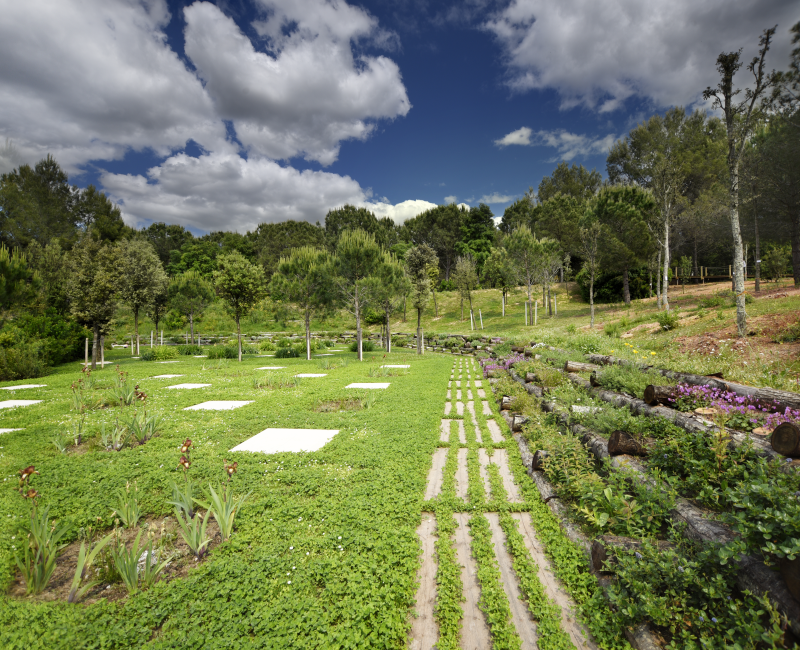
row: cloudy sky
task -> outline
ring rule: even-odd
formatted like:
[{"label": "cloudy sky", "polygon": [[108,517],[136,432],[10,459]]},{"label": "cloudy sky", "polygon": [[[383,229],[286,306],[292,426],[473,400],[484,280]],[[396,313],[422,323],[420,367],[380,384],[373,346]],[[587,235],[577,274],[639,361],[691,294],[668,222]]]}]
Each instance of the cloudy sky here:
[{"label": "cloudy sky", "polygon": [[488,203],[496,215],[564,160],[602,170],[608,147],[640,120],[674,105],[700,107],[702,89],[718,82],[714,64],[718,53],[742,48],[745,62],[755,55],[760,31],[777,23],[778,33],[768,67],[786,68],[791,47],[788,30],[800,17],[796,0],[354,0],[221,0],[215,2],[168,0],[0,0],[0,173],[52,153],[79,186],[95,183],[119,203],[128,224],[142,226],[155,221],[182,224],[197,233],[223,229],[243,232],[261,223],[290,219],[322,221],[328,209],[352,202],[400,222],[431,206],[447,202]]}]

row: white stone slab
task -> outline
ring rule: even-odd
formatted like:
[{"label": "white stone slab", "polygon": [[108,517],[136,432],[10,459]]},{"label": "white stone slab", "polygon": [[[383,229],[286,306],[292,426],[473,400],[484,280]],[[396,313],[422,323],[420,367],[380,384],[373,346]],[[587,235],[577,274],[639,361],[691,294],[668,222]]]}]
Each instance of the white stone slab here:
[{"label": "white stone slab", "polygon": [[165,374],[163,375],[153,376],[149,378],[152,379],[167,379],[183,377],[185,375],[179,374]]},{"label": "white stone slab", "polygon": [[181,362],[178,360],[169,360],[171,361],[166,361],[156,362],[162,364],[176,363]]},{"label": "white stone slab", "polygon": [[211,386],[211,384],[189,383],[183,383],[181,384],[173,385],[165,387],[168,389],[195,389],[207,387]]},{"label": "white stone slab", "polygon": [[334,356],[334,354],[330,353],[322,353],[318,354],[312,355],[317,357],[328,356]]},{"label": "white stone slab", "polygon": [[206,358],[209,356],[207,355],[193,355],[193,358]]},{"label": "white stone slab", "polygon": [[252,401],[229,401],[221,400],[219,401],[209,401],[198,404],[194,406],[184,408],[183,410],[229,410],[241,407],[254,402]]},{"label": "white stone slab", "polygon": [[398,365],[385,365],[381,367],[388,368],[410,368],[410,365],[405,365],[402,364]]},{"label": "white stone slab", "polygon": [[275,370],[284,369],[287,367],[277,366],[268,366],[264,367],[260,367],[256,369],[263,370]]},{"label": "white stone slab", "polygon": [[18,407],[31,405],[39,403],[44,400],[7,400],[5,401],[0,401],[0,409]]},{"label": "white stone slab", "polygon": [[270,428],[259,433],[230,450],[231,451],[245,451],[267,453],[313,451],[317,450],[327,444],[340,430],[301,429],[288,429]]},{"label": "white stone slab", "polygon": [[276,355],[272,354],[264,354],[259,356],[268,357],[273,357]]},{"label": "white stone slab", "polygon": [[[112,364],[118,362],[110,361],[106,361],[102,362],[98,360],[99,361],[95,361],[96,365],[107,365]],[[82,361],[78,362],[82,365],[88,365]],[[89,366],[91,366],[91,361],[89,361]],[[137,358],[139,357],[135,357],[133,358]]]},{"label": "white stone slab", "polygon": [[319,374],[321,373],[303,373],[295,375],[295,377],[302,378],[312,378],[323,377],[327,376],[327,373]]},{"label": "white stone slab", "polygon": [[375,383],[353,383],[345,387],[347,388],[366,389],[387,389],[390,385],[390,383],[381,383],[377,382]]},{"label": "white stone slab", "polygon": [[30,389],[42,387],[46,387],[46,385],[40,384],[22,384],[24,385],[19,385],[4,387],[0,388],[0,389],[13,391],[15,390]]},{"label": "white stone slab", "polygon": [[16,431],[23,430],[24,429],[18,428],[4,428],[0,429],[0,434],[2,434]]}]

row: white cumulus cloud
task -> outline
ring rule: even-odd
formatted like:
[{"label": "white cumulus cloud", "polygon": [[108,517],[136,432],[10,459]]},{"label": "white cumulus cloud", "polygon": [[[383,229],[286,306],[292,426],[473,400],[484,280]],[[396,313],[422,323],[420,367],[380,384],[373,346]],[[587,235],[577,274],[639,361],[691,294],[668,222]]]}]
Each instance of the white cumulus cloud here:
[{"label": "white cumulus cloud", "polygon": [[514,199],[514,195],[504,195],[494,192],[494,193],[480,197],[477,202],[491,205],[492,204],[501,204],[510,202]]},{"label": "white cumulus cloud", "polygon": [[437,207],[437,204],[422,200],[407,200],[400,203],[393,205],[387,202],[365,202],[361,204],[370,210],[379,218],[389,217],[393,220],[395,224],[399,225],[407,220],[415,217],[421,213],[432,208]]},{"label": "white cumulus cloud", "polygon": [[[505,55],[509,86],[518,91],[553,88],[560,92],[562,109],[580,105],[602,112],[616,110],[631,96],[646,98],[657,106],[688,105],[698,102],[706,85],[716,86],[720,78],[714,66],[719,52],[744,49],[742,58],[746,63],[755,55],[761,30],[779,24],[778,34],[769,57],[769,67],[786,68],[791,47],[788,30],[798,19],[796,0],[654,0],[648,3],[637,0],[513,0],[490,18],[483,26],[495,35]],[[747,73],[742,71],[737,79],[738,84],[748,83]]]},{"label": "white cumulus cloud", "polygon": [[593,137],[580,134],[576,134],[563,130],[553,130],[551,131],[538,131],[532,144],[551,147],[558,151],[558,155],[552,158],[551,161],[562,160],[571,160],[576,157],[584,157],[597,154],[606,155],[617,138],[613,133],[602,137]]},{"label": "white cumulus cloud", "polygon": [[506,135],[500,139],[494,141],[497,146],[520,145],[529,145],[532,131],[529,127],[522,127]]},{"label": "white cumulus cloud", "polygon": [[455,195],[452,195],[444,197],[444,203],[450,205],[448,204],[455,203],[457,199]]}]

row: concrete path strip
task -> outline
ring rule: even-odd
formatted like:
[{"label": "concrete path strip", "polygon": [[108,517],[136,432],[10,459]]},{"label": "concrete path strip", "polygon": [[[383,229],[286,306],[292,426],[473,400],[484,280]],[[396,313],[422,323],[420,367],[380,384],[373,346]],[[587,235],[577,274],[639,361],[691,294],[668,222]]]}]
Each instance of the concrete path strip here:
[{"label": "concrete path strip", "polygon": [[441,425],[440,442],[449,442],[449,438],[451,429],[451,419],[441,419]]},{"label": "concrete path strip", "polygon": [[480,588],[477,576],[477,565],[471,554],[470,538],[468,527],[469,515],[462,513],[455,513],[457,527],[455,537],[457,559],[462,568],[461,577],[465,600],[462,604],[464,615],[462,621],[461,639],[460,646],[463,650],[485,650],[492,647],[489,629],[484,615],[478,605],[480,598]]},{"label": "concrete path strip", "polygon": [[431,500],[440,494],[443,482],[443,469],[446,462],[448,450],[447,448],[438,448],[434,453],[432,466],[429,471],[425,496],[425,500]]},{"label": "concrete path strip", "polygon": [[466,438],[464,422],[463,420],[458,420],[458,430],[459,442],[462,444],[466,444]]},{"label": "concrete path strip", "polygon": [[503,442],[504,438],[500,428],[498,424],[495,420],[487,420],[487,426],[489,429],[491,436],[492,442]]},{"label": "concrete path strip", "polygon": [[462,416],[463,416],[464,412],[464,406],[463,402],[457,402],[456,405],[456,414]]},{"label": "concrete path strip", "polygon": [[468,448],[458,448],[458,461],[455,479],[456,479],[456,497],[466,501],[468,496],[468,482],[467,459]]},{"label": "concrete path strip", "polygon": [[484,483],[485,493],[488,501],[491,491],[491,487],[487,468],[490,463],[490,459],[485,449],[481,448],[478,451],[479,468],[481,477]]},{"label": "concrete path strip", "polygon": [[509,467],[507,449],[496,449],[491,459],[492,463],[497,465],[503,482],[503,486],[506,492],[508,501],[512,503],[518,503],[522,501],[518,488],[515,483]]},{"label": "concrete path strip", "polygon": [[416,595],[416,608],[417,616],[413,619],[408,646],[410,650],[432,650],[439,639],[438,626],[434,617],[434,610],[436,602],[436,563],[434,558],[436,522],[435,517],[432,513],[422,513],[421,523],[416,532],[419,538],[422,550],[422,564],[417,573],[419,583]]},{"label": "concrete path strip", "polygon": [[485,401],[482,401],[482,413],[485,415],[491,416],[492,412],[488,401],[483,400]]},{"label": "concrete path strip", "polygon": [[483,441],[480,426],[476,424],[474,425],[475,429],[475,433],[476,441],[481,444],[483,444]]},{"label": "concrete path strip", "polygon": [[562,614],[561,625],[577,650],[598,650],[588,631],[577,620],[577,606],[554,575],[543,547],[536,536],[529,513],[512,513],[512,517],[519,522],[519,529],[529,553],[538,566],[538,576],[545,590],[547,596],[561,608]]},{"label": "concrete path strip", "polygon": [[486,398],[486,394],[484,390],[479,388],[477,391],[478,397],[484,399]]},{"label": "concrete path strip", "polygon": [[525,601],[521,598],[522,594],[516,575],[513,570],[513,564],[511,556],[505,546],[505,537],[499,522],[499,515],[495,513],[486,513],[492,536],[492,540],[502,579],[503,587],[506,594],[511,611],[513,624],[522,641],[521,650],[536,650],[537,646],[536,642],[537,636],[535,623]]},{"label": "concrete path strip", "polygon": [[445,403],[444,414],[445,416],[449,415],[452,409],[452,402],[448,401]]}]

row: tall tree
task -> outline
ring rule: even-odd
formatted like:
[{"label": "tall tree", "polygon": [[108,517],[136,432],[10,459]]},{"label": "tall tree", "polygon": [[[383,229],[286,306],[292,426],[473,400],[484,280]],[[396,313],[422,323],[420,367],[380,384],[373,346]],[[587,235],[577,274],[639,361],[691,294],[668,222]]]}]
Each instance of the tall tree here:
[{"label": "tall tree", "polygon": [[10,250],[4,244],[0,243],[0,317],[5,318],[5,313],[13,307],[30,304],[39,289],[40,283],[38,275],[29,263],[28,256],[17,248]]},{"label": "tall tree", "polygon": [[408,250],[405,256],[405,266],[411,286],[411,304],[417,311],[417,354],[423,354],[424,350],[422,337],[421,316],[430,298],[430,277],[427,271],[430,265],[438,263],[435,251],[426,244],[421,244]]},{"label": "tall tree", "polygon": [[215,289],[220,298],[225,302],[228,310],[235,320],[237,327],[238,359],[240,363],[242,359],[241,334],[241,320],[265,294],[265,280],[264,273],[262,268],[249,262],[246,257],[237,251],[221,255],[217,259],[217,268],[213,275]]},{"label": "tall tree", "polygon": [[594,202],[592,202],[585,212],[579,228],[578,251],[583,260],[583,267],[587,272],[589,276],[590,328],[594,328],[595,315],[594,304],[594,283],[599,267],[599,244],[602,233],[602,227],[594,211]]},{"label": "tall tree", "polygon": [[201,316],[206,307],[214,301],[214,291],[212,286],[204,276],[193,268],[171,279],[168,289],[168,303],[171,308],[176,310],[189,320],[191,340],[194,341],[194,332],[193,325],[195,317]]},{"label": "tall tree", "polygon": [[582,201],[587,200],[596,194],[602,185],[602,175],[594,169],[590,171],[583,167],[574,164],[570,167],[567,163],[562,161],[553,172],[551,176],[543,178],[538,187],[538,201],[543,203],[559,193],[563,195],[570,196]]},{"label": "tall tree", "polygon": [[465,298],[468,300],[471,322],[474,322],[474,314],[472,304],[471,295],[478,285],[478,278],[475,260],[469,256],[460,256],[457,260],[454,275],[454,281],[461,298],[461,320],[463,320],[463,303]]},{"label": "tall tree", "polygon": [[53,309],[59,314],[63,316],[69,312],[69,301],[66,291],[66,287],[68,280],[68,261],[67,256],[60,245],[57,238],[43,248],[35,240],[28,248],[28,254],[32,268],[37,272],[42,284],[42,289],[45,306]]},{"label": "tall tree", "polygon": [[386,341],[385,346],[387,353],[391,353],[391,328],[390,319],[391,315],[403,302],[410,288],[410,282],[405,273],[404,266],[393,254],[386,252],[374,278],[374,302],[380,309],[384,317]]},{"label": "tall tree", "polygon": [[507,302],[507,296],[508,290],[515,282],[515,275],[511,263],[508,252],[504,247],[494,247],[484,263],[482,272],[482,276],[484,283],[491,287],[500,288],[502,294],[503,314],[505,316],[505,306]]},{"label": "tall tree", "polygon": [[154,292],[152,302],[147,306],[145,314],[153,321],[156,331],[159,331],[159,325],[164,318],[167,312],[169,301],[169,282],[162,285]]},{"label": "tall tree", "polygon": [[311,360],[311,319],[314,311],[324,306],[330,299],[329,283],[327,271],[329,256],[327,252],[311,246],[290,249],[288,257],[281,257],[270,284],[270,292],[273,298],[295,303],[303,313],[305,325],[307,360]]},{"label": "tall tree", "polygon": [[111,243],[98,240],[89,235],[84,235],[75,245],[69,255],[69,265],[70,271],[67,292],[70,302],[72,313],[78,321],[91,329],[93,333],[92,358],[92,369],[95,370],[98,355],[100,335],[105,333],[112,321],[116,307],[119,287],[121,282],[120,271],[119,249]]},{"label": "tall tree", "polygon": [[375,289],[374,277],[378,272],[383,260],[383,252],[373,235],[360,229],[345,230],[339,234],[335,253],[329,265],[329,274],[332,284],[333,295],[354,317],[356,322],[357,356],[358,361],[363,361],[362,326],[362,317],[365,309],[373,297]]},{"label": "tall tree", "polygon": [[448,282],[458,254],[458,246],[462,239],[462,224],[470,210],[453,203],[432,208],[406,221],[400,229],[400,236],[407,241],[414,245],[427,244],[436,252],[445,280]]},{"label": "tall tree", "polygon": [[530,313],[532,298],[532,287],[538,279],[541,251],[537,241],[527,226],[520,226],[511,233],[505,240],[504,244],[518,279],[526,286],[527,294],[528,312]]},{"label": "tall tree", "polygon": [[300,248],[306,246],[321,248],[325,246],[325,230],[319,226],[303,221],[288,220],[280,223],[265,223],[259,224],[254,233],[256,256],[263,267],[267,278],[271,278],[276,269],[281,258],[292,248]]},{"label": "tall tree", "polygon": [[594,210],[596,216],[603,228],[603,242],[601,262],[605,269],[620,271],[623,279],[623,297],[625,304],[630,304],[629,271],[645,262],[650,256],[653,249],[653,242],[646,225],[648,219],[657,208],[656,202],[649,191],[633,186],[614,186],[602,189],[596,199]]},{"label": "tall tree", "polygon": [[500,231],[505,234],[509,234],[519,226],[525,225],[532,229],[534,204],[533,201],[534,194],[531,188],[527,194],[508,206],[505,210],[499,226]]},{"label": "tall tree", "polygon": [[82,231],[89,232],[97,239],[115,242],[134,234],[133,230],[125,224],[122,218],[120,208],[111,201],[104,192],[100,191],[91,184],[77,195],[74,207],[75,218]]},{"label": "tall tree", "polygon": [[494,223],[492,211],[488,205],[482,203],[478,206],[470,208],[462,220],[461,227],[462,235],[460,243],[455,247],[461,257],[468,256],[474,259],[477,269],[481,269],[495,242],[496,229]]},{"label": "tall tree", "polygon": [[120,279],[119,296],[122,302],[126,303],[132,311],[134,316],[134,330],[136,350],[136,355],[139,355],[139,335],[138,328],[140,311],[147,308],[152,302],[157,293],[163,292],[168,283],[168,279],[159,259],[150,243],[142,239],[122,240],[118,245],[118,253],[120,264]]},{"label": "tall tree", "polygon": [[719,85],[715,88],[708,87],[703,93],[704,100],[713,99],[713,107],[721,109],[724,115],[728,139],[728,155],[727,159],[729,176],[730,216],[734,247],[734,288],[736,295],[738,337],[745,337],[747,333],[747,318],[745,302],[743,245],[739,217],[739,164],[747,140],[753,127],[757,100],[765,96],[766,91],[775,82],[775,77],[765,72],[764,67],[766,55],[769,50],[772,38],[776,30],[773,28],[764,30],[759,42],[759,55],[752,60],[747,69],[754,75],[754,88],[746,88],[743,100],[737,102],[733,99],[741,91],[733,88],[733,78],[742,65],[740,59],[741,51],[720,54],[717,60],[717,69],[721,77]]},{"label": "tall tree", "polygon": [[194,239],[192,233],[181,226],[176,224],[166,224],[162,222],[154,223],[141,230],[141,235],[151,244],[159,257],[164,268],[170,263],[170,255],[173,250],[180,250],[183,244]]},{"label": "tall tree", "polygon": [[578,198],[574,196],[558,193],[553,195],[545,201],[537,206],[536,232],[541,236],[549,237],[557,241],[564,252],[575,252],[579,245],[579,233],[580,223],[586,208],[586,199]]},{"label": "tall tree", "polygon": [[365,208],[360,208],[347,204],[342,207],[331,210],[327,214],[325,220],[325,231],[330,247],[335,248],[342,233],[346,231],[359,229],[372,235],[378,245],[388,250],[398,239],[394,222],[388,217],[379,219],[370,211]]}]

